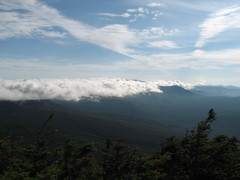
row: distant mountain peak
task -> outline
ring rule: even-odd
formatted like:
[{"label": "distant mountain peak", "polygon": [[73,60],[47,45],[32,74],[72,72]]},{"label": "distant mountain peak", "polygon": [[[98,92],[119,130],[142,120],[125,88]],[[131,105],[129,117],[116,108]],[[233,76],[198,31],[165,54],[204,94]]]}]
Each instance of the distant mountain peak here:
[{"label": "distant mountain peak", "polygon": [[215,86],[211,85],[207,85],[203,86],[204,85],[200,86],[196,86],[191,90],[197,94],[208,96],[222,96],[239,97],[240,95],[240,87],[232,86],[223,86],[219,85]]},{"label": "distant mountain peak", "polygon": [[163,94],[170,95],[192,95],[196,94],[194,93],[190,90],[188,90],[182,87],[175,85],[171,86],[161,86],[160,89],[161,90],[163,91]]}]

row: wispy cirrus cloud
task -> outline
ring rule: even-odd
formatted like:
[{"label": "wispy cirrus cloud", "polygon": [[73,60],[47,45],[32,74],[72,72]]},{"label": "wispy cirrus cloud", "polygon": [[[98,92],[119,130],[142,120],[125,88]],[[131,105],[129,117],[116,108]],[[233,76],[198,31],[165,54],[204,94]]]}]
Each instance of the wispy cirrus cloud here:
[{"label": "wispy cirrus cloud", "polygon": [[138,12],[138,9],[127,9],[126,11],[130,13],[133,13]]},{"label": "wispy cirrus cloud", "polygon": [[[25,37],[23,38],[52,38],[53,42],[60,44],[64,44],[64,38],[71,36],[81,42],[87,42],[113,51],[123,55],[130,56],[135,53],[134,47],[152,38],[159,38],[177,32],[174,30],[167,30],[160,27],[153,27],[141,30],[133,29],[129,28],[129,26],[125,24],[112,24],[97,28],[89,25],[85,23],[68,18],[63,15],[57,10],[38,0],[4,0],[0,2],[0,39]],[[104,13],[100,14],[104,16],[115,17],[122,17],[126,18],[131,17],[137,18],[150,13],[147,8],[128,9],[127,12],[122,14]],[[153,13],[159,13],[154,11]]]},{"label": "wispy cirrus cloud", "polygon": [[210,39],[227,30],[233,28],[240,28],[240,7],[230,7],[228,8],[222,9],[213,13],[199,26],[201,31],[200,34],[200,36],[198,40],[195,45],[197,47],[203,47],[209,40]]},{"label": "wispy cirrus cloud", "polygon": [[160,3],[150,3],[145,6],[147,7],[141,7],[128,9],[125,11],[131,15],[131,17],[134,17],[129,21],[132,22],[138,21],[136,20],[139,18],[150,17],[153,19],[151,20],[156,20],[158,17],[162,15],[162,11],[158,10],[160,9],[155,9],[159,7],[165,6],[164,4]]},{"label": "wispy cirrus cloud", "polygon": [[162,3],[158,3],[155,2],[147,4],[148,7],[160,7],[165,5]]},{"label": "wispy cirrus cloud", "polygon": [[147,28],[140,31],[138,31],[138,37],[140,37],[142,39],[150,40],[154,39],[154,40],[165,37],[172,36],[176,35],[179,31],[178,29],[168,29],[161,27],[149,27],[151,28]]},{"label": "wispy cirrus cloud", "polygon": [[120,17],[127,18],[131,16],[129,13],[118,14],[110,13],[97,13],[97,15],[105,16],[114,17]]},{"label": "wispy cirrus cloud", "polygon": [[240,53],[240,49],[225,49],[227,50],[212,51],[208,52],[208,51],[197,50],[192,53],[192,57],[198,59],[199,59],[198,64],[201,64],[203,67],[205,63],[210,62],[216,66],[217,68],[218,66],[222,68],[226,67],[226,68],[230,65],[232,65],[231,69],[232,68],[235,66],[240,66],[240,60],[239,62]]},{"label": "wispy cirrus cloud", "polygon": [[199,69],[197,70],[219,69],[231,71],[235,71],[235,69],[240,67],[240,63],[239,59],[240,55],[240,49],[225,49],[227,50],[210,51],[196,50],[192,52],[188,52],[179,54],[175,53],[166,53],[152,54],[148,56],[138,55],[132,55],[133,60],[129,61],[121,61],[116,63],[120,66],[119,67],[131,69],[153,69],[162,71],[167,70],[191,69],[194,70]]},{"label": "wispy cirrus cloud", "polygon": [[[29,37],[27,38],[42,37],[63,38],[67,35],[70,35],[80,41],[83,41],[94,44],[101,47],[126,55],[132,52],[132,50],[128,48],[128,45],[135,43],[137,38],[135,37],[135,33],[125,25],[116,24],[110,25],[105,26],[100,28],[96,28],[82,22],[70,19],[64,16],[59,12],[55,9],[50,7],[43,3],[36,0],[4,0],[0,2],[0,9],[2,10],[0,13],[0,39],[12,38],[19,37]],[[55,31],[55,27],[61,28],[61,31]]]},{"label": "wispy cirrus cloud", "polygon": [[164,41],[153,41],[148,43],[149,48],[150,47],[164,49],[171,49],[178,48],[178,47],[174,42],[166,40],[162,40]]},{"label": "wispy cirrus cloud", "polygon": [[[98,64],[76,63],[72,64],[67,61],[69,60],[60,60],[65,63],[52,62],[34,59],[8,59],[0,58],[1,69],[0,74],[1,78],[7,78],[11,77],[11,79],[28,77],[37,78],[45,78],[49,77],[60,78],[87,77],[110,77],[135,78],[135,72],[143,71],[146,72],[156,71],[161,72],[168,72],[164,78],[168,77],[172,72],[184,70],[202,71],[205,70],[215,70],[233,72],[236,80],[236,73],[239,73],[240,65],[239,56],[240,58],[240,49],[232,49],[213,51],[204,51],[199,49],[191,52],[181,53],[164,53],[152,54],[147,56],[141,55],[131,55],[132,60],[119,61],[109,64]],[[141,79],[149,79],[147,72]],[[134,75],[130,77],[128,72],[132,73]],[[125,75],[121,72],[126,72],[126,75]]]}]

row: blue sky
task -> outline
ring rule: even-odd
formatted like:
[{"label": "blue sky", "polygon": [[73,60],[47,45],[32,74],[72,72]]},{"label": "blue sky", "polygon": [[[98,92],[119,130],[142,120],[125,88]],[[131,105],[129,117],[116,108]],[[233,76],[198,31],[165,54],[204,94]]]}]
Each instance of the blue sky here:
[{"label": "blue sky", "polygon": [[217,0],[197,0],[193,1],[185,0],[122,0],[116,1],[108,0],[0,0],[0,78],[5,80],[12,79],[73,78],[115,78],[136,79],[149,81],[154,80],[178,80],[188,83],[198,83],[232,85],[240,85],[240,2],[236,0],[221,1]]}]

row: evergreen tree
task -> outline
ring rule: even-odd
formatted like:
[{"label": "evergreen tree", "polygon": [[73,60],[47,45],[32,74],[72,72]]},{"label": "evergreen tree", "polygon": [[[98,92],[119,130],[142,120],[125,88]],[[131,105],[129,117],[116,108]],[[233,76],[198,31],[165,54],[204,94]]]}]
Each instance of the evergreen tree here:
[{"label": "evergreen tree", "polygon": [[106,141],[106,145],[105,150],[102,151],[103,160],[102,167],[102,175],[103,179],[111,180],[115,180],[132,179],[134,175],[136,166],[136,161],[138,157],[138,155],[137,150],[132,148],[130,145],[126,144],[124,139],[120,139],[114,143],[111,139],[107,139]]},{"label": "evergreen tree", "polygon": [[66,144],[61,151],[62,153],[58,163],[59,163],[60,169],[59,179],[64,179],[69,180],[76,179],[87,180],[96,179],[97,174],[98,172],[98,168],[95,159],[95,153],[96,149],[94,145],[91,143],[89,143],[81,145],[77,144],[74,140],[68,140]]},{"label": "evergreen tree", "polygon": [[14,141],[11,137],[7,137],[0,139],[0,179],[9,180],[201,180],[240,180],[240,157],[239,140],[235,137],[228,137],[224,135],[220,135],[213,138],[209,138],[212,122],[216,121],[216,115],[213,109],[211,109],[206,120],[199,122],[196,128],[187,132],[183,138],[179,139],[174,136],[165,139],[161,147],[160,151],[149,155],[144,155],[138,152],[134,147],[129,145],[122,139],[115,141],[108,139],[99,159],[95,159],[96,149],[92,143],[80,144],[73,140],[68,140],[64,145],[53,148],[44,140],[43,131],[47,123],[43,127],[38,135],[37,143],[27,144]]}]

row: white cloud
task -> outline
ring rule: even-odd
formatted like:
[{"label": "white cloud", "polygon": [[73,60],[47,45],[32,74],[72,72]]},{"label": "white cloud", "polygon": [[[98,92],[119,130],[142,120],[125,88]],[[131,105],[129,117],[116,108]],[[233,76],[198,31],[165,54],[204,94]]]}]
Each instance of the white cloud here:
[{"label": "white cloud", "polygon": [[[132,50],[126,47],[129,45],[136,42],[135,32],[131,30],[125,25],[120,25],[116,24],[110,25],[104,27],[98,28],[93,27],[79,21],[76,21],[65,17],[61,14],[55,9],[48,6],[47,5],[36,0],[5,0],[0,2],[0,9],[5,10],[0,12],[0,39],[4,39],[14,37],[26,37],[31,38],[36,36],[45,37],[63,38],[67,33],[80,41],[84,41],[117,52],[121,54],[128,55]],[[53,29],[56,27],[61,28],[63,32],[59,32]],[[128,16],[128,14],[124,14],[121,16]],[[25,11],[18,11],[23,10]]]},{"label": "white cloud", "polygon": [[132,23],[137,21],[137,18],[133,18],[135,19],[130,19],[129,22]]},{"label": "white cloud", "polygon": [[106,78],[93,78],[91,79],[39,79],[17,80],[0,80],[0,100],[36,100],[47,99],[70,100],[77,101],[81,100],[85,98],[96,98],[100,96],[109,97],[121,97],[135,95],[141,93],[146,93],[150,92],[163,93],[158,87],[165,86],[170,86],[177,85],[185,88],[189,88],[192,86],[189,84],[185,84],[179,81],[151,81],[147,82],[131,80],[122,79]]},{"label": "white cloud", "polygon": [[226,69],[228,65],[240,65],[240,49],[226,49],[228,50],[210,51],[210,52],[199,50],[194,51],[192,55],[194,58],[198,58],[199,60],[198,64],[202,64],[202,66],[203,66],[209,62],[210,62],[216,66],[222,67],[226,66]]},{"label": "white cloud", "polygon": [[154,17],[155,18],[156,18],[162,15],[162,12],[158,11],[151,11],[151,13]]},{"label": "white cloud", "polygon": [[136,10],[140,13],[148,13],[148,9],[146,9],[141,7]]},{"label": "white cloud", "polygon": [[161,72],[167,70],[175,70],[185,68],[191,68],[192,65],[190,61],[192,58],[190,54],[172,54],[163,53],[159,54],[155,54],[147,56],[137,55],[132,55],[133,60],[129,61],[125,61],[117,62],[117,65],[120,67],[125,68],[131,70],[131,69],[142,70],[158,70]]},{"label": "white cloud", "polygon": [[198,50],[193,51],[192,56],[195,57],[201,57],[205,52],[202,50],[198,49]]},{"label": "white cloud", "polygon": [[137,18],[142,17],[142,18],[147,16],[143,13],[139,13],[134,15],[136,19]]},{"label": "white cloud", "polygon": [[62,33],[54,31],[49,31],[39,30],[36,32],[38,32],[44,36],[46,37],[59,38],[64,38],[66,35],[66,33]]},{"label": "white cloud", "polygon": [[[166,30],[160,27],[154,27],[142,30],[130,29],[127,25],[119,24],[113,24],[98,28],[91,26],[80,21],[70,19],[64,16],[55,9],[50,7],[43,3],[36,0],[4,0],[0,2],[0,19],[0,39],[23,37],[28,38],[52,38],[55,43],[64,44],[63,40],[68,36],[71,36],[80,41],[91,43],[127,56],[131,56],[131,54],[135,53],[132,47],[138,45],[146,40],[174,34],[177,30]],[[138,17],[144,17],[150,14],[157,17],[160,12],[156,11],[152,14],[145,8],[140,7],[135,9],[128,9],[128,12],[121,14],[101,13],[105,16],[120,17],[132,17],[134,18],[129,20],[132,22],[136,21]],[[57,40],[61,38],[61,41]]]},{"label": "white cloud", "polygon": [[240,28],[240,7],[232,7],[228,8],[222,9],[210,15],[210,17],[208,18],[199,26],[201,30],[199,39],[198,40],[195,45],[197,47],[203,47],[209,40],[210,39],[227,30],[233,28]]},{"label": "white cloud", "polygon": [[121,54],[128,55],[134,52],[134,50],[129,48],[127,48],[127,46],[135,44],[139,41],[138,40],[134,31],[129,29],[127,25],[113,24],[115,25],[111,25],[105,26],[94,31],[92,35],[87,38],[88,42],[92,42],[105,48],[108,49],[112,50]]},{"label": "white cloud", "polygon": [[167,36],[172,36],[176,34],[176,33],[180,31],[177,29],[173,29],[169,30],[162,27],[149,27],[151,28],[144,29],[140,31],[138,31],[138,36],[143,39],[150,39],[148,40],[160,38]]},{"label": "white cloud", "polygon": [[182,54],[174,53],[165,53],[153,54],[148,56],[136,55],[132,55],[133,60],[126,62],[122,61],[117,63],[119,67],[131,69],[146,70],[153,69],[162,71],[167,70],[177,70],[185,68],[186,69],[199,69],[203,70],[212,69],[223,69],[228,70],[233,72],[236,68],[240,66],[240,49],[233,49],[214,51],[203,51],[198,49],[192,52],[180,53]]},{"label": "white cloud", "polygon": [[130,19],[130,22],[134,22],[137,21],[138,18],[144,18],[148,16],[149,14],[153,14],[147,9],[149,8],[138,7],[140,8],[131,9],[127,9],[127,11],[126,9],[127,13],[131,13],[130,15],[134,18]]},{"label": "white cloud", "polygon": [[174,42],[166,40],[162,40],[164,41],[153,41],[148,43],[149,48],[150,47],[164,49],[169,49],[178,48],[176,44]]},{"label": "white cloud", "polygon": [[155,3],[157,2],[153,3],[150,3],[146,5],[149,7],[160,7],[165,5],[161,3]]},{"label": "white cloud", "polygon": [[0,22],[0,39],[3,39],[13,37],[20,37],[22,36],[27,37],[31,37],[34,35],[43,35],[47,36],[47,34],[45,28],[46,28],[50,27],[49,23],[48,23],[41,19],[39,19],[28,14],[22,14],[15,12],[0,12],[0,17],[1,15]]},{"label": "white cloud", "polygon": [[[136,78],[136,71],[142,71],[146,73],[140,78],[146,80],[148,75],[146,72],[149,72],[149,76],[153,72],[157,71],[160,73],[170,71],[170,75],[173,69],[176,72],[181,69],[204,70],[214,69],[223,70],[229,72],[236,72],[240,67],[240,49],[233,49],[214,51],[204,51],[199,49],[192,52],[180,53],[163,53],[148,55],[131,55],[132,60],[120,61],[107,65],[103,64],[85,64],[77,63],[71,64],[66,60],[60,60],[62,63],[47,61],[43,59],[39,60],[23,59],[12,59],[0,58],[0,63],[1,67],[0,76],[3,78],[11,78],[11,79],[28,77],[37,78],[46,78],[50,76],[56,78],[89,77],[109,77]],[[173,77],[169,79],[175,78]]]},{"label": "white cloud", "polygon": [[137,9],[127,9],[127,12],[132,13],[134,13],[138,11]]},{"label": "white cloud", "polygon": [[120,17],[127,18],[131,16],[131,14],[127,13],[120,14],[108,13],[99,13],[97,14],[103,16],[116,17]]},{"label": "white cloud", "polygon": [[2,68],[7,70],[11,69],[13,71],[18,71],[16,70],[22,71],[26,70],[27,72],[31,71],[36,72],[43,72],[47,71],[50,72],[54,71],[61,72],[73,72],[86,71],[109,70],[117,70],[117,68],[112,65],[108,65],[88,64],[70,64],[69,65],[68,60],[63,60],[59,59],[60,62],[66,62],[64,63],[51,63],[50,60],[47,62],[42,59],[41,60],[37,59],[16,59],[4,58],[0,58],[1,69]]},{"label": "white cloud", "polygon": [[27,100],[34,99],[32,100],[41,99],[50,99],[69,100],[78,101],[82,99],[87,97],[89,98],[101,96],[112,96],[121,97],[129,95],[134,95],[139,93],[152,92],[161,92],[158,87],[158,84],[149,82],[144,82],[128,80],[120,79],[32,79],[28,80],[0,80],[0,100]]},{"label": "white cloud", "polygon": [[137,7],[139,8],[131,9],[126,9],[126,12],[121,14],[109,13],[97,13],[97,15],[104,16],[113,17],[117,17],[130,18],[129,22],[133,22],[137,21],[138,18],[145,18],[149,16],[151,16],[156,19],[158,17],[163,13],[158,10],[150,10],[147,8],[141,7]]},{"label": "white cloud", "polygon": [[133,13],[134,14],[135,12],[135,15],[139,14],[143,14],[147,15],[148,14],[152,14],[150,13],[154,11],[149,11],[149,9],[148,8],[138,7],[139,8],[131,9],[130,9],[125,10],[129,13]]}]

